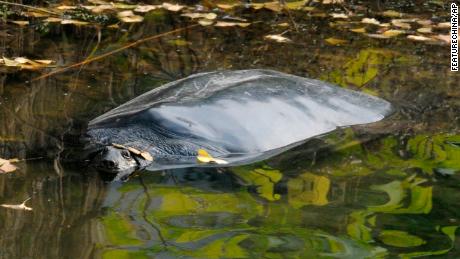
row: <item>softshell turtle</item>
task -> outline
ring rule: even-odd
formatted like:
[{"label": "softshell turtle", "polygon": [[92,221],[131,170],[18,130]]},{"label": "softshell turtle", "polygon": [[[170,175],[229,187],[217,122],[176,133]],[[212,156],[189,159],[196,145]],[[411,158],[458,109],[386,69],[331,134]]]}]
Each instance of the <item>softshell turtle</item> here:
[{"label": "softshell turtle", "polygon": [[298,145],[313,137],[330,132],[339,127],[376,122],[390,114],[392,109],[389,102],[366,94],[345,89],[320,81],[269,70],[253,70],[223,71],[196,74],[152,90],[90,121],[88,131],[90,143],[99,147],[97,154],[93,156],[93,163],[97,168],[108,171],[129,173],[137,169],[159,170],[172,168],[206,166],[223,166],[218,163],[202,163],[197,160],[198,151],[207,152],[227,165],[245,164],[265,159]]}]

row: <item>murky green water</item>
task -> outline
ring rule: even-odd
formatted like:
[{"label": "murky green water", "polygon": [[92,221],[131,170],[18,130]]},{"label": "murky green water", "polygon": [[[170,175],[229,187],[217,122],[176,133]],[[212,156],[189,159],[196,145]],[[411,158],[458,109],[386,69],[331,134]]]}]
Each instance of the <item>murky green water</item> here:
[{"label": "murky green water", "polygon": [[[287,16],[261,10],[234,14],[257,21],[247,28],[198,27],[140,45],[81,68],[31,83],[25,83],[41,73],[2,69],[0,75],[0,158],[43,158],[17,164],[21,168],[13,173],[0,175],[0,204],[18,204],[30,196],[27,205],[34,209],[29,211],[0,208],[0,258],[248,258],[382,258],[430,256],[444,258],[460,258],[460,115],[460,74],[449,72],[449,46],[409,41],[403,38],[375,39],[351,32],[340,26],[330,26],[331,19],[292,12],[300,31],[287,32],[293,43],[284,44],[264,40],[264,35],[284,32],[286,28],[275,25],[289,21]],[[107,183],[93,170],[62,162],[65,151],[76,145],[78,136],[90,119],[152,88],[196,72],[248,68],[268,68],[307,77],[317,78],[383,97],[397,106],[398,112],[386,121],[370,126],[343,130],[310,142],[274,158],[252,165],[221,170],[186,169],[161,172],[141,172],[126,183]],[[186,20],[168,12],[158,11],[148,15],[144,23],[101,32],[99,44],[97,28],[51,27],[46,31],[1,24],[0,51],[6,56],[23,56],[56,60],[59,66],[74,63],[89,55],[103,53],[149,35],[187,26]],[[431,18],[426,6],[405,6],[403,10]],[[342,46],[330,46],[323,40],[330,37],[346,39],[350,42]]]}]

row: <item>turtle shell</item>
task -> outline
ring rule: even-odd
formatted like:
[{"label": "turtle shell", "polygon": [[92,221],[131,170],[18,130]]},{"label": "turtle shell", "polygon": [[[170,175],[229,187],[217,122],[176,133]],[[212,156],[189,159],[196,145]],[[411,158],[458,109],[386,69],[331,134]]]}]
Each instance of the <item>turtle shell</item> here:
[{"label": "turtle shell", "polygon": [[[169,140],[177,144],[174,140],[189,141],[195,143],[193,147],[202,145],[221,154],[254,154],[261,153],[274,154],[273,150],[285,149],[310,138],[330,132],[336,128],[379,121],[392,112],[392,105],[385,100],[363,93],[338,87],[322,81],[300,77],[270,70],[254,70],[222,71],[196,74],[152,90],[96,118],[89,123],[89,130],[109,128],[127,129],[131,127],[149,128],[144,141],[141,134],[136,134],[140,142],[161,139],[162,144],[167,146]],[[119,138],[117,143],[123,143]],[[152,134],[159,135],[152,138]]]}]

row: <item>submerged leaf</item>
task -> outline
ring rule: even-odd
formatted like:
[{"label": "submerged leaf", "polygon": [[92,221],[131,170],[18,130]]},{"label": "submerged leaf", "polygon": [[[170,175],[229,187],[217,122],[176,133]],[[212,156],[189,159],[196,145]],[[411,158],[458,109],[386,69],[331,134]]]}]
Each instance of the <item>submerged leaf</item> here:
[{"label": "submerged leaf", "polygon": [[413,247],[422,245],[426,243],[424,240],[414,235],[411,235],[406,232],[397,230],[382,230],[382,231],[379,236],[379,239],[384,243],[391,246],[398,247]]},{"label": "submerged leaf", "polygon": [[228,164],[228,162],[224,160],[220,159],[214,158],[205,150],[203,149],[199,149],[198,151],[197,160],[202,163],[207,163],[224,164]]}]

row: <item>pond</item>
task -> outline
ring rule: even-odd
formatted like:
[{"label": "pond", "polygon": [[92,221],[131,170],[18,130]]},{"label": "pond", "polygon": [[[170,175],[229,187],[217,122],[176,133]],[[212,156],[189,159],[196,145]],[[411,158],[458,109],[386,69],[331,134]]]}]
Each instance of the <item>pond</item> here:
[{"label": "pond", "polygon": [[[266,8],[245,8],[241,6],[217,14],[241,25],[183,27],[198,23],[175,12],[161,9],[148,12],[140,23],[124,23],[112,27],[46,24],[33,20],[27,27],[11,23],[0,23],[0,48],[3,56],[53,60],[58,68],[112,51],[149,36],[180,29],[174,33],[143,42],[93,62],[36,80],[54,68],[31,70],[0,66],[0,157],[24,159],[16,163],[17,171],[0,174],[0,204],[20,204],[30,197],[26,204],[32,211],[0,207],[0,258],[363,258],[423,257],[460,258],[460,98],[459,73],[450,72],[450,47],[441,41],[415,40],[405,36],[385,37],[360,32],[364,28],[375,31],[379,25],[348,22],[330,15],[348,10],[361,18],[376,18],[383,23],[398,14],[383,11],[395,10],[417,20],[399,22],[410,24],[412,34],[429,19],[436,25],[449,20],[449,8],[441,1],[375,1],[371,3],[355,1],[349,6],[319,5],[282,12]],[[389,118],[376,124],[338,130],[321,138],[313,139],[302,145],[268,160],[249,165],[222,169],[181,169],[156,172],[138,172],[126,182],[110,182],[93,169],[65,161],[70,157],[89,120],[153,88],[197,72],[250,68],[264,68],[322,80],[381,97],[393,103],[398,110]],[[446,28],[433,26],[433,34],[449,34]],[[290,40],[272,40],[266,35],[278,35]],[[199,2],[187,1],[188,5],[199,9],[211,7],[194,7]]]}]

